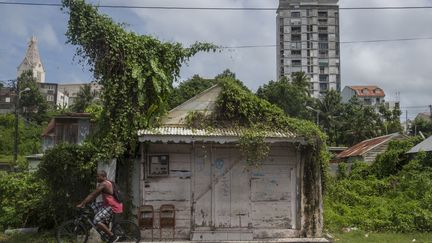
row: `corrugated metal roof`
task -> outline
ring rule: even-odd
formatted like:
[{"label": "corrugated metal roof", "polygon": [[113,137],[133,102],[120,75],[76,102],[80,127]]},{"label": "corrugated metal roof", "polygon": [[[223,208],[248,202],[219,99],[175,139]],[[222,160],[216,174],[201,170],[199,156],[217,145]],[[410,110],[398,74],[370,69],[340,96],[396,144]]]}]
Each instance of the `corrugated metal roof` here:
[{"label": "corrugated metal roof", "polygon": [[377,86],[348,86],[356,92],[357,96],[364,97],[385,97],[385,94],[383,90]]},{"label": "corrugated metal roof", "polygon": [[[239,137],[241,134],[241,130],[225,128],[219,129],[207,129],[209,130],[201,129],[193,129],[182,127],[158,127],[160,128],[144,129],[138,131],[138,136],[142,137],[148,135],[173,136],[185,136],[206,137]],[[296,138],[295,133],[285,132],[268,132],[266,137],[271,138]]]},{"label": "corrugated metal roof", "polygon": [[398,133],[393,133],[395,134],[391,134],[366,140],[363,141],[345,150],[336,156],[336,158],[343,158],[356,156],[360,156],[374,148],[379,145],[383,143],[391,140],[394,138],[401,136],[403,136]]},{"label": "corrugated metal roof", "polygon": [[428,152],[432,151],[432,136],[429,137],[420,143],[415,146],[410,150],[406,153],[417,153],[421,151]]}]

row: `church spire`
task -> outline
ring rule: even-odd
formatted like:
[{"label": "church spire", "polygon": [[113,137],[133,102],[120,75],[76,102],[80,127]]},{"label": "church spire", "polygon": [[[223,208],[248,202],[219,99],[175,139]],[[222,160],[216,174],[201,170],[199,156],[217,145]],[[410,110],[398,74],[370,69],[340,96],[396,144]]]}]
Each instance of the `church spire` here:
[{"label": "church spire", "polygon": [[21,63],[18,68],[18,72],[17,73],[18,77],[25,71],[32,70],[33,72],[34,77],[36,78],[37,82],[44,83],[45,81],[45,73],[43,65],[40,58],[39,51],[37,45],[37,38],[33,35],[29,42],[27,51],[23,61]]}]

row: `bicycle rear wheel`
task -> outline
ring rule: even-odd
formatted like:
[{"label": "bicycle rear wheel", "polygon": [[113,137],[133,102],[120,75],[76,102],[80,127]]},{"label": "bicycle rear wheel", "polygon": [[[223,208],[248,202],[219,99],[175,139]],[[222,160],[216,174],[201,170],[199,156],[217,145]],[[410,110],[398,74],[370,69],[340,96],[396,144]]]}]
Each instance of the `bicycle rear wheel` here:
[{"label": "bicycle rear wheel", "polygon": [[89,233],[82,224],[75,224],[75,220],[69,220],[64,222],[57,228],[56,237],[58,243],[86,243],[88,239]]},{"label": "bicycle rear wheel", "polygon": [[122,220],[115,223],[112,228],[112,232],[117,236],[121,237],[120,238],[118,242],[134,242],[138,243],[141,239],[141,233],[139,228],[134,222],[127,220]]}]

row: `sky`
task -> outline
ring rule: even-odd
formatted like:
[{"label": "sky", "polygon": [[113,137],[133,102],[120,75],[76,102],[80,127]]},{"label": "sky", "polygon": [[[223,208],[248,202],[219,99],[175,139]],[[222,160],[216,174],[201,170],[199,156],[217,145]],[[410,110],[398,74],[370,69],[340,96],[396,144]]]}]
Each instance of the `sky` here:
[{"label": "sky", "polygon": [[[400,99],[404,119],[407,111],[409,119],[415,118],[416,113],[429,111],[428,105],[432,104],[432,67],[432,40],[341,44],[341,87],[349,85],[376,85],[384,89],[388,101]],[[221,46],[276,45],[276,11],[213,11],[189,10],[120,9],[100,8],[100,11],[108,15],[118,22],[127,23],[129,30],[144,35],[151,35],[165,41],[180,42],[186,46],[198,41],[207,41]],[[46,82],[67,83],[80,83],[92,81],[92,74],[74,58],[75,47],[65,43],[68,16],[57,7],[40,6],[0,5],[0,80],[16,79],[16,69],[23,59],[31,36],[35,35],[38,39],[38,46],[46,74]],[[432,38],[432,9],[418,9],[414,10],[340,10],[340,42],[386,39],[419,38]],[[264,47],[262,48],[228,49],[218,53],[201,53],[192,58],[182,67],[180,80],[185,80],[196,74],[210,79],[228,68],[252,90],[276,78],[276,47]],[[96,0],[89,1],[104,5],[165,6],[198,7],[256,7],[275,8],[279,5],[277,0]],[[340,7],[416,6],[432,6],[432,0],[339,0]],[[59,3],[61,0],[33,0],[39,3]],[[11,0],[5,2],[24,2]]]}]

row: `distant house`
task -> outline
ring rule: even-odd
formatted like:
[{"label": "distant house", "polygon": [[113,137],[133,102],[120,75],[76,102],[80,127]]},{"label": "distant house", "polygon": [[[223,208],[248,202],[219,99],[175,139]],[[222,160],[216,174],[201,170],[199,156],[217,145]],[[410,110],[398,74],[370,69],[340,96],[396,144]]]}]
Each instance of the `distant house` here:
[{"label": "distant house", "polygon": [[415,119],[417,120],[418,119],[422,119],[427,121],[432,120],[432,116],[430,112],[420,112],[422,113],[418,113]]},{"label": "distant house", "polygon": [[[209,114],[215,111],[216,102],[222,89],[216,85],[173,109],[163,119],[160,127],[138,131],[139,140],[141,147],[141,156],[134,164],[135,172],[133,178],[134,203],[136,207],[154,212],[154,227],[159,229],[161,222],[158,220],[168,214],[173,217],[174,213],[166,213],[167,208],[171,208],[175,214],[173,221],[174,229],[164,229],[164,237],[202,242],[246,241],[256,240],[260,243],[270,238],[275,242],[318,242],[319,239],[294,239],[304,237],[320,237],[322,230],[322,205],[320,173],[314,174],[305,168],[308,153],[301,149],[304,143],[302,138],[291,132],[267,132],[265,141],[270,145],[269,157],[259,166],[251,166],[247,164],[239,148],[241,132],[238,128],[192,129],[188,128],[185,119],[190,112],[204,112]],[[315,192],[308,189],[312,181]],[[150,234],[146,231],[143,238],[150,238]],[[308,200],[313,200],[313,205],[307,204]],[[312,233],[307,233],[312,228],[317,229]],[[313,213],[307,211],[313,208]]]},{"label": "distant house", "polygon": [[[78,144],[82,143],[92,130],[92,124],[90,120],[90,113],[66,113],[52,118],[47,127],[44,131],[42,135],[42,150],[45,151],[48,149],[53,147],[58,144],[63,143],[67,143]],[[43,154],[36,154],[32,155],[26,156],[27,160],[29,163],[29,170],[32,171],[36,170],[37,167],[43,156]]]},{"label": "distant house", "polygon": [[374,162],[377,155],[385,152],[390,142],[391,141],[400,140],[406,137],[402,134],[396,133],[365,140],[345,150],[336,156],[336,159],[332,162],[345,162],[350,163],[356,161],[362,161],[370,164]]},{"label": "distant house", "polygon": [[431,136],[426,139],[412,148],[406,153],[409,154],[414,154],[422,151],[430,153],[432,152],[432,136]]},{"label": "distant house", "polygon": [[14,110],[14,94],[10,87],[1,87],[0,90],[0,114],[9,113],[13,112]]},{"label": "distant house", "polygon": [[384,102],[385,94],[383,90],[377,86],[345,86],[341,94],[343,103],[348,103],[349,101],[352,97],[356,97],[366,105],[370,105],[374,106],[377,105],[384,104]]},{"label": "distant house", "polygon": [[90,113],[66,113],[52,118],[47,127],[43,133],[43,151],[56,145],[60,143],[65,143],[79,144],[83,142],[85,138],[89,135],[92,127],[90,120]]}]

